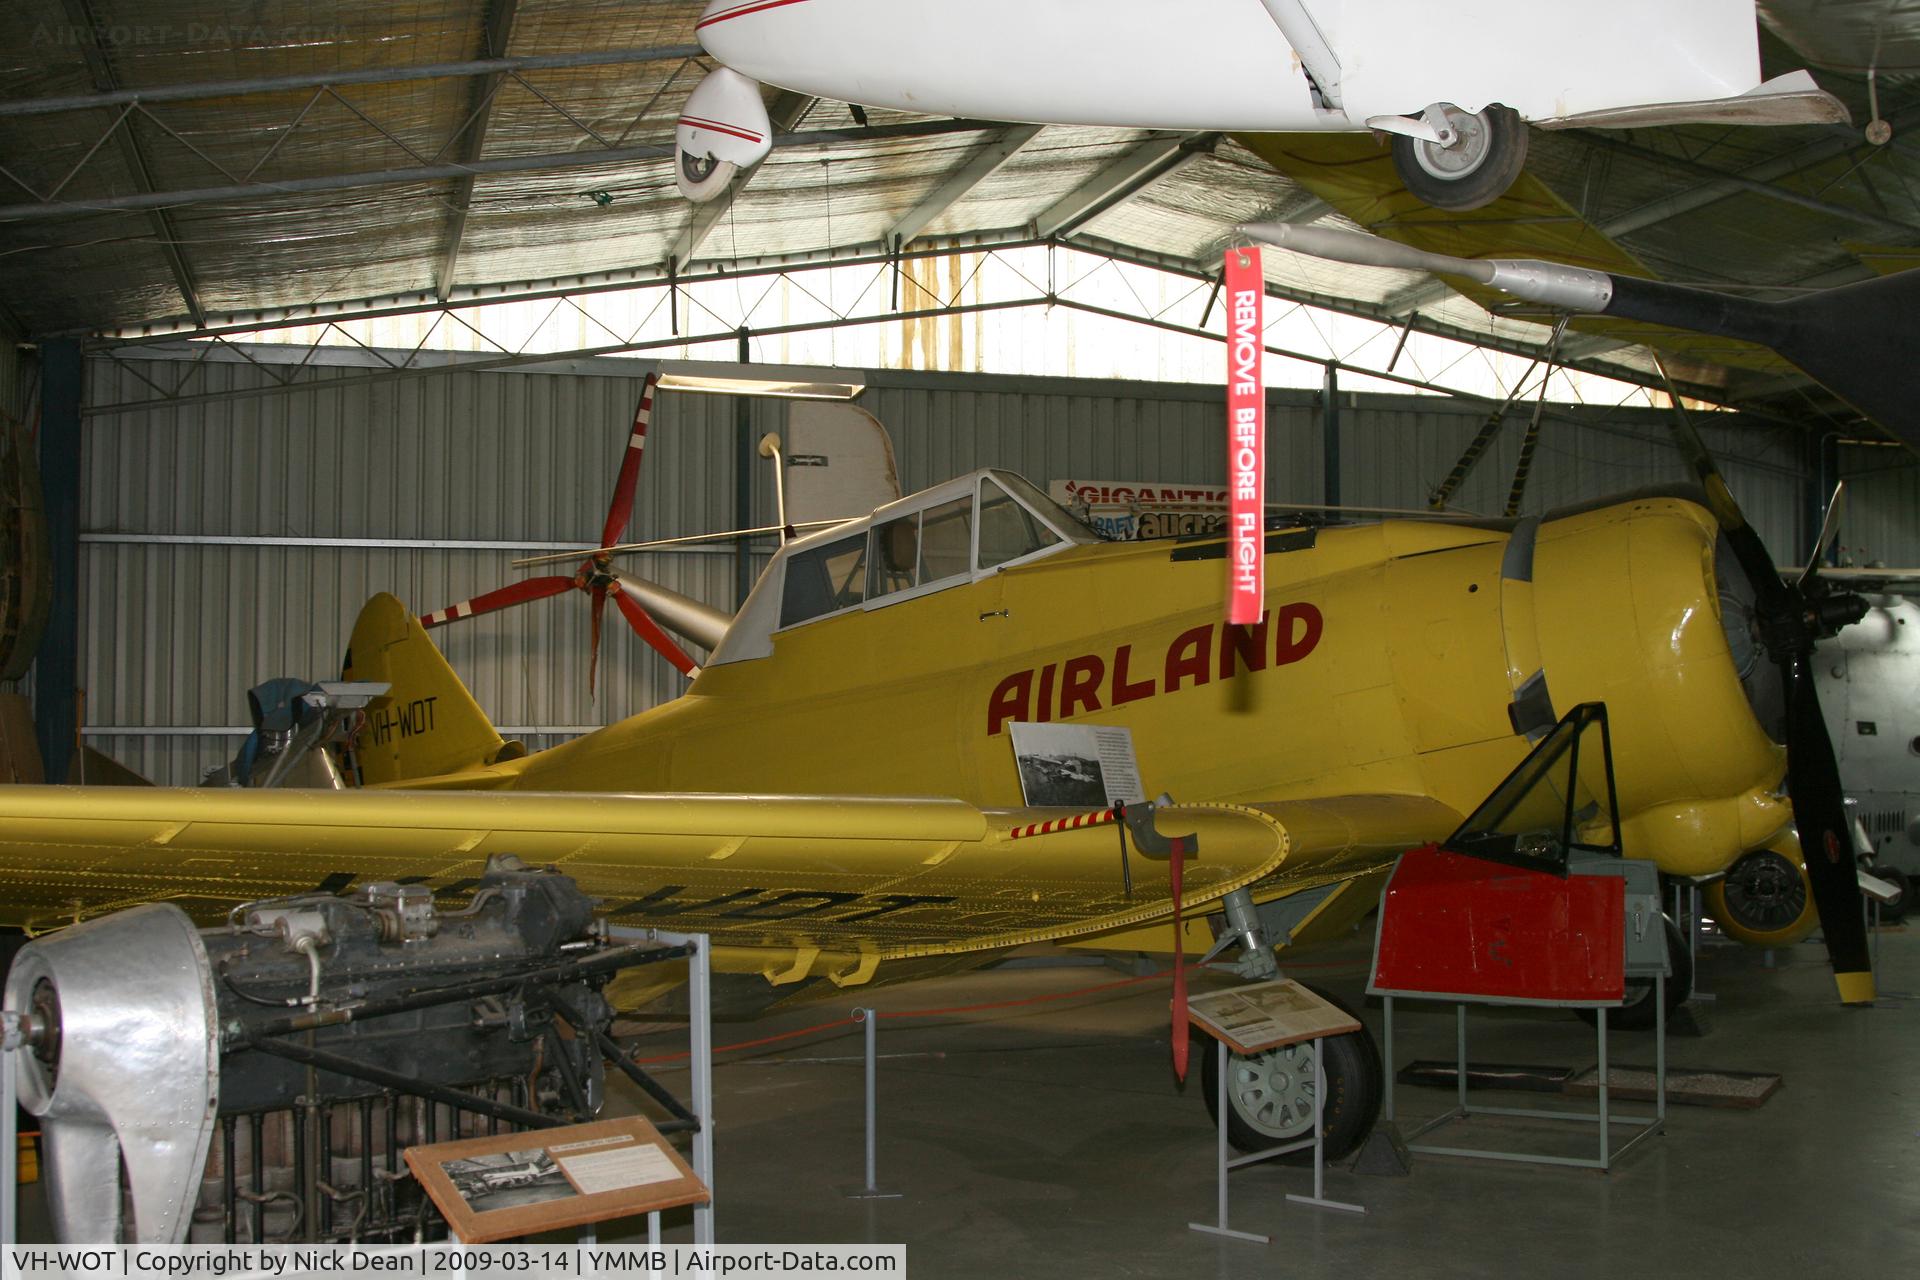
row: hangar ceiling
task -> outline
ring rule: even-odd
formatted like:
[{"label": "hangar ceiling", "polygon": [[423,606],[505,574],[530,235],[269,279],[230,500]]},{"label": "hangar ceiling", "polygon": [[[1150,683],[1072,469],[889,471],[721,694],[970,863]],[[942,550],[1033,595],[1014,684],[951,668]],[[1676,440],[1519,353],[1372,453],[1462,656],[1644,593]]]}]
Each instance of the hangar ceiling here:
[{"label": "hangar ceiling", "polygon": [[[727,199],[694,209],[677,196],[668,159],[678,110],[708,64],[692,38],[701,4],[636,0],[259,0],[240,6],[208,0],[21,0],[0,12],[0,304],[22,334],[106,337],[238,327],[287,314],[356,314],[616,281],[639,281],[925,248],[1051,242],[1191,272],[1211,272],[1234,223],[1251,218],[1344,221],[1305,186],[1230,137],[933,119],[781,94],[771,104],[780,137],[772,155]],[[1856,125],[1773,129],[1713,127],[1535,133],[1529,169],[1577,219],[1601,230],[1663,278],[1772,296],[1845,282],[1920,261],[1920,139],[1920,9],[1902,0],[1768,0],[1763,51],[1769,74],[1806,64],[1853,109]],[[1275,294],[1516,350],[1545,349],[1545,327],[1492,315],[1428,276],[1342,267],[1273,253],[1267,269]],[[1791,413],[1831,407],[1779,371],[1694,369],[1693,384],[1726,401]],[[1645,378],[1646,351],[1584,335],[1563,353],[1581,367]],[[1862,136],[1875,105],[1894,133],[1881,147]]]}]

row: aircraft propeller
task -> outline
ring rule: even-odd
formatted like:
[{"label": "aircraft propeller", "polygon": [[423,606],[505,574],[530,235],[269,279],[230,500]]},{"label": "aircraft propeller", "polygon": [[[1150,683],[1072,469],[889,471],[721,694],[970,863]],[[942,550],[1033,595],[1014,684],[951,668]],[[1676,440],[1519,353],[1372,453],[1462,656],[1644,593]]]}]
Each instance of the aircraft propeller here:
[{"label": "aircraft propeller", "polygon": [[420,617],[422,626],[429,629],[574,590],[584,591],[591,597],[591,647],[589,686],[591,691],[596,679],[603,615],[609,597],[636,634],[685,675],[695,674],[695,663],[624,586],[624,578],[610,567],[611,551],[620,541],[631,518],[644,446],[657,386],[658,374],[650,374],[645,380],[597,549],[588,555],[571,576],[551,575],[529,578]]},{"label": "aircraft propeller", "polygon": [[[1872,1001],[1874,985],[1852,840],[1836,756],[1818,700],[1811,667],[1815,643],[1864,616],[1867,602],[1856,594],[1834,591],[1818,576],[1818,560],[1834,537],[1844,490],[1836,490],[1806,569],[1795,583],[1784,580],[1680,405],[1680,397],[1668,381],[1675,408],[1675,439],[1753,592],[1753,637],[1780,669],[1786,708],[1784,736],[1789,758],[1788,794],[1810,884],[1843,1002]],[[1856,321],[1870,350],[1879,337],[1870,332],[1893,295],[1883,286],[1902,277],[1890,277],[1783,303],[1763,303],[1542,261],[1505,259],[1471,260],[1430,253],[1376,237],[1320,227],[1265,224],[1242,227],[1246,234],[1298,252],[1358,265],[1423,270],[1464,276],[1517,296],[1574,311],[1616,314],[1762,342],[1824,381],[1836,392],[1911,440],[1920,437],[1920,419],[1911,401],[1890,418],[1874,409],[1886,381],[1877,369],[1868,395],[1852,376],[1873,362],[1852,357],[1824,364],[1807,353],[1837,352]],[[1865,310],[1835,335],[1812,335],[1807,328],[1837,314],[1831,305],[1804,306],[1852,292]],[[1891,375],[1911,377],[1909,357]],[[1903,289],[1920,285],[1917,271]]]}]

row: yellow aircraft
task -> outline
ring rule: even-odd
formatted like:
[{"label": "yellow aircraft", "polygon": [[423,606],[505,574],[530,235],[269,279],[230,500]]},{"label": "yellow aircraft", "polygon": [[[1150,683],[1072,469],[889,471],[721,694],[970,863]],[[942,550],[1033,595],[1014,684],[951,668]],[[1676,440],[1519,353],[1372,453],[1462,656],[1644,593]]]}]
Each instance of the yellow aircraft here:
[{"label": "yellow aircraft", "polygon": [[[1191,836],[1183,898],[1201,909],[1246,889],[1269,934],[1300,944],[1339,934],[1368,909],[1398,852],[1446,836],[1521,762],[1561,709],[1592,700],[1608,705],[1624,847],[1678,875],[1708,875],[1778,838],[1794,816],[1780,793],[1786,753],[1763,731],[1736,663],[1747,620],[1722,599],[1751,599],[1738,559],[1715,554],[1723,523],[1701,500],[1657,493],[1518,522],[1398,521],[1267,534],[1268,616],[1253,628],[1219,622],[1225,562],[1220,540],[1106,544],[1022,478],[992,469],[962,477],[783,546],[730,625],[682,698],[533,756],[497,733],[403,603],[376,595],[353,628],[346,677],[392,685],[372,707],[354,754],[362,787],[338,790],[0,788],[0,922],[36,930],[161,898],[206,919],[239,902],[361,881],[417,878],[458,894],[497,852],[558,866],[603,902],[607,918],[712,934],[715,966],[750,1003],[971,967],[1010,947],[1046,939],[1171,950],[1171,897],[1162,837]],[[1180,802],[1134,819],[1131,843],[1100,815],[1025,806],[1011,727],[1059,722],[1125,727],[1147,787]],[[1378,1058],[1362,1032],[1330,1054],[1330,1129],[1344,1149],[1363,1135],[1378,1097]],[[1845,933],[1846,907],[1827,923],[1843,999],[1871,999],[1863,939]],[[612,994],[631,1007],[656,991],[632,986]]]}]

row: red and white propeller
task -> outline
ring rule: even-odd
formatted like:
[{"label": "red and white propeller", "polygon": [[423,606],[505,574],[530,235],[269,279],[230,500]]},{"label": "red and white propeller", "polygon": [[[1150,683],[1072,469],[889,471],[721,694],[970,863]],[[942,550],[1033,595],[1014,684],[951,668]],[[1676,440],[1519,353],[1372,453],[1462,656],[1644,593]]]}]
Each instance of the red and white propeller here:
[{"label": "red and white propeller", "polygon": [[576,589],[591,596],[591,629],[590,690],[596,675],[604,609],[609,597],[637,635],[685,675],[697,674],[696,664],[624,587],[622,577],[612,569],[609,549],[619,543],[631,518],[638,476],[657,388],[658,374],[649,374],[644,383],[597,550],[587,555],[572,576],[551,575],[529,578],[420,617],[423,627],[430,629]]}]

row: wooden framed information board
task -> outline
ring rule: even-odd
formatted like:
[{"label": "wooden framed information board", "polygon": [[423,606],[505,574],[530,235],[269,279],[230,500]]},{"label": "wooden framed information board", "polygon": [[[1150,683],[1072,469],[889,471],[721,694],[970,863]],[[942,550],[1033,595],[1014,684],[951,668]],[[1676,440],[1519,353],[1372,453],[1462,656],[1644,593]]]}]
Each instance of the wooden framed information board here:
[{"label": "wooden framed information board", "polygon": [[1194,1024],[1242,1056],[1321,1037],[1331,1037],[1359,1030],[1361,1025],[1353,1016],[1293,980],[1280,979],[1249,985],[1239,985],[1192,996],[1189,1009]]},{"label": "wooden framed information board", "polygon": [[710,1193],[673,1148],[644,1117],[631,1117],[411,1147],[404,1152],[409,1167],[462,1243],[486,1243],[710,1201]]}]

